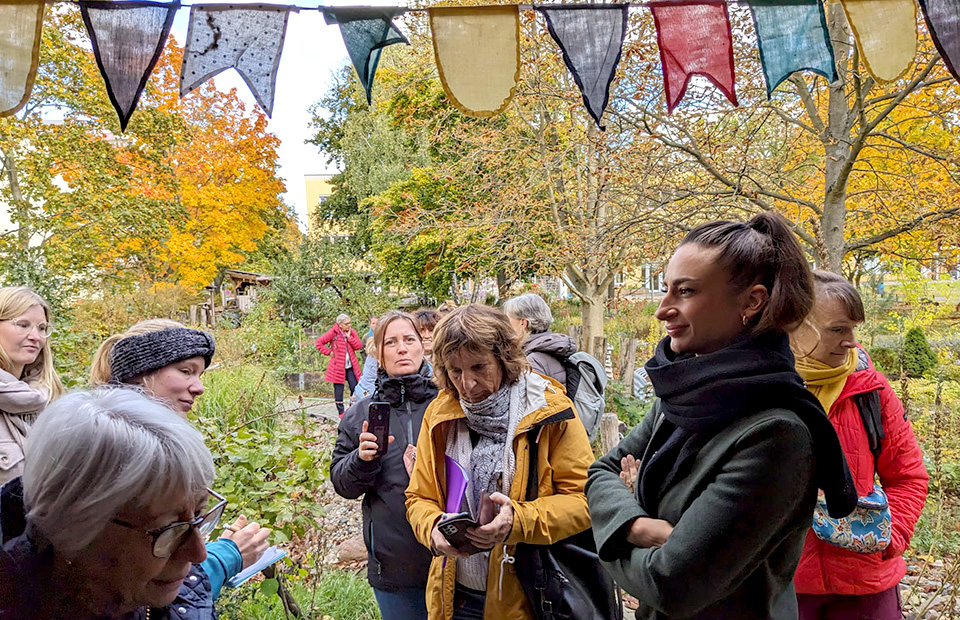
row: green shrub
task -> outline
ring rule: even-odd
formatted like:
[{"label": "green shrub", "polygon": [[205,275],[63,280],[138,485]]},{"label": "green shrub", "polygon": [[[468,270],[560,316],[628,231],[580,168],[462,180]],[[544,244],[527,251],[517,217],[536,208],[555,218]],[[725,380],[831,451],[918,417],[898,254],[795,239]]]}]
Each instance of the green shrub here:
[{"label": "green shrub", "polygon": [[915,327],[908,331],[905,337],[903,348],[904,358],[904,368],[908,376],[914,378],[922,377],[926,372],[937,366],[938,360],[936,355],[931,348],[921,328]]},{"label": "green shrub", "polygon": [[[364,577],[355,573],[337,570],[331,570],[322,574],[318,580],[310,581],[296,578],[284,581],[287,589],[299,606],[304,618],[317,619],[328,618],[332,620],[380,620],[380,615],[372,590]],[[236,590],[225,589],[217,604],[220,620],[286,620],[286,615],[273,587],[260,587],[255,583],[248,582]]]},{"label": "green shrub", "polygon": [[271,373],[255,367],[246,366],[210,370],[203,376],[207,392],[197,400],[198,405],[192,413],[196,425],[203,433],[214,458],[217,472],[214,488],[230,500],[223,526],[242,514],[274,529],[272,540],[280,544],[314,527],[322,509],[315,495],[327,476],[329,453],[317,449],[319,440],[312,432],[312,425],[302,412],[283,410],[282,392]]},{"label": "green shrub", "polygon": [[631,395],[624,394],[626,389],[623,383],[616,381],[612,381],[607,384],[605,395],[606,410],[615,413],[620,421],[624,422],[630,430],[639,424],[650,410],[653,400],[652,394],[648,401],[644,401]]},{"label": "green shrub", "polygon": [[889,375],[895,374],[899,374],[900,369],[899,358],[899,354],[896,350],[886,347],[878,346],[870,349],[869,354],[877,370]]}]

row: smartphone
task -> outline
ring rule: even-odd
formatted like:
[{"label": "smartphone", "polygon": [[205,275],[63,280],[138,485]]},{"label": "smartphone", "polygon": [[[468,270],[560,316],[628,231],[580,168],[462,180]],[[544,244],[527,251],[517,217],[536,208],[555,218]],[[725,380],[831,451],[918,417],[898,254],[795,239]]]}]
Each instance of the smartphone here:
[{"label": "smartphone", "polygon": [[445,517],[438,522],[437,527],[441,534],[445,537],[447,541],[459,551],[471,554],[477,553],[483,550],[476,547],[466,536],[466,529],[479,527],[479,523],[471,517],[469,513],[464,512],[456,515],[452,515]]},{"label": "smartphone", "polygon": [[368,431],[376,436],[376,441],[378,446],[378,450],[376,456],[381,457],[387,452],[389,436],[390,410],[390,404],[386,402],[371,402],[369,406],[368,415]]}]

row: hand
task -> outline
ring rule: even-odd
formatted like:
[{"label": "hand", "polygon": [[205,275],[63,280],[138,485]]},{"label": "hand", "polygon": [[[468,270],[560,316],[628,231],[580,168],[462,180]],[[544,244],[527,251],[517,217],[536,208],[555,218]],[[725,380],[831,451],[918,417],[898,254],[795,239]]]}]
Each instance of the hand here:
[{"label": "hand", "polygon": [[505,541],[511,532],[514,518],[514,512],[510,498],[500,493],[493,493],[490,497],[491,501],[500,507],[499,512],[488,524],[475,528],[467,528],[466,536],[477,548],[487,549]]},{"label": "hand", "polygon": [[667,540],[669,535],[674,529],[670,523],[664,520],[641,517],[635,520],[628,529],[626,538],[628,542],[639,548],[661,547]]},{"label": "hand", "polygon": [[[359,437],[358,453],[361,460],[369,462],[379,457],[376,455],[379,448],[377,441],[377,437],[373,434],[368,432],[368,421],[364,420],[362,424],[362,431]],[[391,434],[388,439],[388,444],[392,444],[395,439]]]},{"label": "hand", "polygon": [[632,455],[627,455],[621,459],[621,467],[620,478],[624,483],[632,492],[636,493],[636,486],[639,475],[640,462]]},{"label": "hand", "polygon": [[237,545],[242,557],[242,567],[246,568],[256,562],[269,547],[267,540],[271,532],[270,528],[262,527],[256,522],[248,523],[245,516],[241,515],[234,523],[225,530],[221,538],[231,540]]},{"label": "hand", "polygon": [[409,477],[412,474],[412,470],[415,464],[417,451],[415,446],[411,444],[408,444],[403,455],[403,462]]},{"label": "hand", "polygon": [[[441,534],[436,524],[431,533],[431,548],[434,554],[444,556],[456,558],[464,558],[469,557],[469,554],[459,551]],[[449,516],[445,514],[444,517]]]}]

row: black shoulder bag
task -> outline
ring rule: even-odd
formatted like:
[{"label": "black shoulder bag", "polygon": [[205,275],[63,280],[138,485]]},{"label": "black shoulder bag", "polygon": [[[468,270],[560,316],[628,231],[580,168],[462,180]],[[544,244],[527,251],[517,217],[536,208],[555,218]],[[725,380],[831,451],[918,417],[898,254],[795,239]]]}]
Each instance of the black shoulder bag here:
[{"label": "black shoulder bag", "polygon": [[[600,563],[591,528],[550,545],[519,543],[516,548],[514,567],[537,620],[623,620],[623,609],[619,588]],[[535,439],[538,429],[534,429],[529,441],[530,469],[526,492],[526,501],[534,500],[538,497],[537,444]]]}]

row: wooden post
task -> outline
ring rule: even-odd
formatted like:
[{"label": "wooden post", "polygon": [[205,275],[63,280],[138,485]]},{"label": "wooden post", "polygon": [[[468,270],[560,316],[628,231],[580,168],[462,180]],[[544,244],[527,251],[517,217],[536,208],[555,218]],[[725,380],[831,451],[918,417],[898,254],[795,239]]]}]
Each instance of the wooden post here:
[{"label": "wooden post", "polygon": [[601,419],[600,430],[601,448],[603,453],[606,454],[616,446],[620,442],[619,429],[619,420],[615,413],[611,412],[605,412]]},{"label": "wooden post", "polygon": [[587,348],[582,341],[582,326],[574,325],[569,328],[568,332],[569,336],[573,339],[579,351],[585,351]]},{"label": "wooden post", "polygon": [[189,320],[191,326],[196,326],[198,323],[198,305],[191,305],[189,309]]},{"label": "wooden post", "polygon": [[607,344],[606,338],[602,336],[594,336],[592,346],[588,351],[595,358],[603,363],[606,358]]},{"label": "wooden post", "polygon": [[635,370],[636,361],[637,339],[634,338],[621,339],[621,348],[620,381],[624,383],[627,396],[632,394],[633,375]]}]

